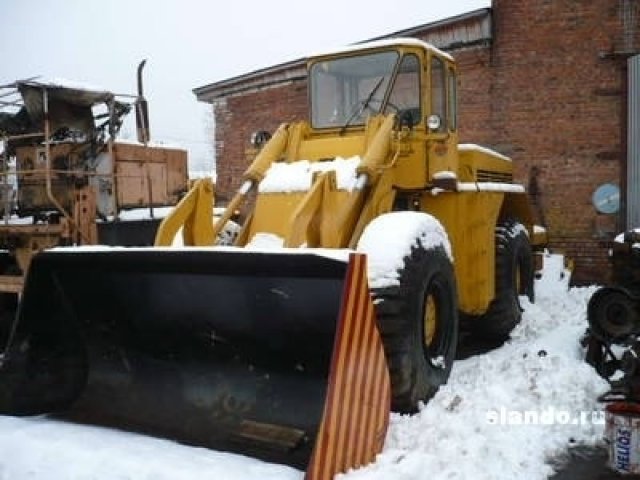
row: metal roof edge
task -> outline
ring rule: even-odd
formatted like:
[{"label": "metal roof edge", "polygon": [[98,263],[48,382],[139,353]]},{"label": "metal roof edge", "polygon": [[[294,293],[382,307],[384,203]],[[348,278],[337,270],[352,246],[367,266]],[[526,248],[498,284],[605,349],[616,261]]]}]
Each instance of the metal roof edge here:
[{"label": "metal roof edge", "polygon": [[306,66],[306,58],[300,58],[291,61],[263,68],[216,82],[195,88],[191,91],[195,94],[199,101],[204,101],[200,98],[206,96],[209,91],[219,88],[222,89],[239,83],[248,82],[252,80],[274,74],[283,73],[287,71]]},{"label": "metal roof edge", "polygon": [[356,43],[363,43],[395,37],[404,36],[412,36],[417,34],[426,30],[436,29],[448,26],[452,24],[459,23],[469,20],[486,16],[491,14],[491,7],[486,7],[461,14],[435,21],[404,29],[377,37],[362,41]]},{"label": "metal roof edge", "polygon": [[[289,81],[293,81],[302,79],[300,70],[306,68],[307,56],[290,61],[270,66],[212,83],[197,87],[192,90],[198,101],[211,103],[215,99],[220,98],[250,90],[254,88],[265,88]],[[368,42],[372,42],[404,36],[414,36],[429,30],[434,30],[470,20],[485,17],[491,14],[491,8],[487,7],[469,12],[394,32],[354,43],[354,47]],[[455,44],[448,47],[454,49],[461,47]],[[265,79],[261,83],[260,79]],[[214,93],[217,89],[218,93]]]}]

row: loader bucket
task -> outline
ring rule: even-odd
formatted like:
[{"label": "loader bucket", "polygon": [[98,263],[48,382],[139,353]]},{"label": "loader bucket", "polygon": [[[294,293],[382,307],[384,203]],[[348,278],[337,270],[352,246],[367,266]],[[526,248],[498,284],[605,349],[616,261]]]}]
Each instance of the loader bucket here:
[{"label": "loader bucket", "polygon": [[343,261],[311,253],[261,253],[230,249],[197,249],[169,250],[151,249],[57,250],[41,253],[32,260],[17,318],[15,331],[0,371],[0,413],[15,415],[55,413],[80,422],[107,425],[174,439],[181,442],[245,454],[307,470],[307,479],[330,479],[336,473],[371,462],[381,448],[388,420],[390,391],[387,368],[366,280],[365,256],[351,253]]}]

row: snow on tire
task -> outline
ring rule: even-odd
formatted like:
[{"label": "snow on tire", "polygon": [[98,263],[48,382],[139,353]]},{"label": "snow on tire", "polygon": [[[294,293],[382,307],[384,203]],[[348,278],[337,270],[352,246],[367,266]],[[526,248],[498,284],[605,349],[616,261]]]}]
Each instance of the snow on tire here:
[{"label": "snow on tire", "polygon": [[455,355],[458,335],[458,313],[457,294],[449,241],[443,227],[433,216],[416,212],[395,212],[378,217],[366,228],[357,249],[368,254],[369,279],[376,310],[377,320],[389,366],[392,388],[392,410],[409,414],[416,412],[420,403],[427,401],[448,378]]}]

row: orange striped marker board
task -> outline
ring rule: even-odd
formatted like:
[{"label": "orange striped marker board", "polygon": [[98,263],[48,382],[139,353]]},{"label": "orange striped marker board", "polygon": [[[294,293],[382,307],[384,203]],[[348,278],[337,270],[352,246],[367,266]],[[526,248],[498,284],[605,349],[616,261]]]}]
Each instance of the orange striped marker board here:
[{"label": "orange striped marker board", "polygon": [[305,480],[331,480],[336,474],[371,463],[382,449],[389,419],[391,393],[388,369],[381,340],[376,323],[374,309],[367,281],[366,256],[354,253],[350,256],[330,367],[327,393],[321,422],[309,465],[306,472]]}]

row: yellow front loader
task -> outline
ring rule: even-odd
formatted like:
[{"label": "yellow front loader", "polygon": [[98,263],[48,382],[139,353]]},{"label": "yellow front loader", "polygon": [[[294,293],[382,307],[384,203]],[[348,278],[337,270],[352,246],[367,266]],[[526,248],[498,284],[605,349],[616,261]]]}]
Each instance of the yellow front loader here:
[{"label": "yellow front loader", "polygon": [[[469,321],[477,335],[505,338],[521,317],[520,294],[533,299],[533,246],[541,244],[523,187],[514,183],[511,160],[480,146],[458,144],[456,64],[450,56],[419,40],[398,39],[364,44],[308,59],[310,120],[281,125],[260,150],[221,219],[212,222],[213,184],[200,180],[158,229],[155,248],[90,251],[69,249],[46,252],[34,258],[13,333],[3,357],[0,411],[13,414],[61,412],[70,417],[147,431],[191,443],[245,453],[307,469],[307,478],[324,478],[371,461],[382,446],[389,409],[413,413],[447,380],[455,356],[460,318]],[[245,211],[234,246],[214,246],[220,233],[237,210]],[[186,248],[169,248],[181,227]]]}]

